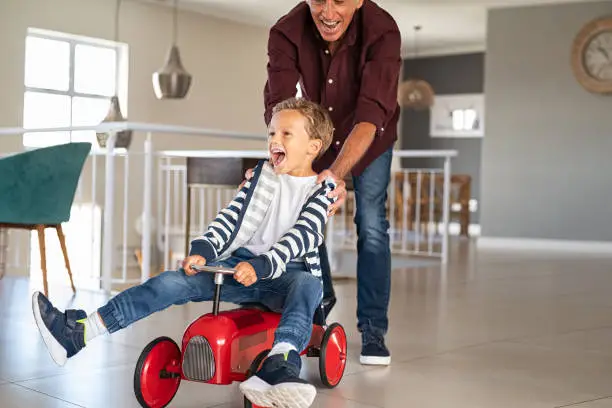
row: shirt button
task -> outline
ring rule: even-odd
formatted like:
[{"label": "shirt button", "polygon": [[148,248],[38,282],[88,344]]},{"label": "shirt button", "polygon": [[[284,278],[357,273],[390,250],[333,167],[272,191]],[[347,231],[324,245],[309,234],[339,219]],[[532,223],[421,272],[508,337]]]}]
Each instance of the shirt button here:
[{"label": "shirt button", "polygon": [[329,112],[330,111],[333,111],[333,107],[329,106],[331,107],[328,107]]},{"label": "shirt button", "polygon": [[331,84],[333,83],[333,79],[329,78],[331,79],[328,79],[328,83]]},{"label": "shirt button", "polygon": [[340,145],[340,141],[336,141],[335,145],[336,143],[336,146],[338,146]]},{"label": "shirt button", "polygon": [[325,54],[329,54],[329,50],[327,49],[323,52],[325,52]]},{"label": "shirt button", "polygon": [[381,131],[384,132],[384,128],[381,127]]}]

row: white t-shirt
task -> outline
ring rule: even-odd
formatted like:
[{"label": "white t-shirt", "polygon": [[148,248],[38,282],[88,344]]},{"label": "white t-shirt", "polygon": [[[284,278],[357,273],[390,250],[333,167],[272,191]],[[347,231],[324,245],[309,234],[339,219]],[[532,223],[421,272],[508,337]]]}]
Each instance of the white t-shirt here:
[{"label": "white t-shirt", "polygon": [[272,200],[260,226],[249,241],[243,247],[256,255],[266,252],[275,244],[279,241],[281,237],[289,231],[296,223],[303,206],[309,197],[316,182],[317,176],[303,177],[297,177],[284,174],[278,176],[280,182],[276,193]]}]

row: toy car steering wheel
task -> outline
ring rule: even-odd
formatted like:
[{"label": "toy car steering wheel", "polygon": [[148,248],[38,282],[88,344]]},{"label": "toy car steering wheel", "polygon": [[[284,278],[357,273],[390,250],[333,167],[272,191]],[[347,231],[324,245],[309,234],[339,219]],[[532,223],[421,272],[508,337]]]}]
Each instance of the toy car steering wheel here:
[{"label": "toy car steering wheel", "polygon": [[199,272],[222,273],[220,274],[228,275],[232,275],[237,271],[234,269],[217,266],[209,266],[205,265],[191,264],[190,266],[192,270]]},{"label": "toy car steering wheel", "polygon": [[205,272],[214,273],[214,278],[215,288],[213,300],[213,315],[217,316],[219,311],[220,295],[221,286],[223,283],[225,275],[234,275],[236,271],[235,269],[228,268],[217,266],[208,266],[204,265],[190,264],[191,269],[198,272]]}]

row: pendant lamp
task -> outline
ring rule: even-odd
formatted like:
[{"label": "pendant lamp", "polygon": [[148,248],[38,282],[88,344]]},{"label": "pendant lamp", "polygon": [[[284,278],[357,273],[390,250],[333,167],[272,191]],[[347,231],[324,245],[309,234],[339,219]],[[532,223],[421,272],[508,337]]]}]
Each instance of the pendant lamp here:
[{"label": "pendant lamp", "polygon": [[181,62],[180,53],[177,43],[177,34],[178,26],[177,22],[178,6],[178,0],[175,0],[173,10],[173,36],[172,45],[167,55],[167,58],[164,66],[152,75],[152,80],[155,94],[158,99],[181,99],[186,96],[190,88],[192,80],[192,76],[186,71]]},{"label": "pendant lamp", "polygon": [[[400,106],[413,109],[418,111],[430,108],[434,103],[434,91],[431,85],[427,81],[420,79],[412,78],[402,82],[399,86],[398,99]],[[414,27],[415,33],[415,59],[418,53],[417,34],[421,29],[421,26],[418,25]]]},{"label": "pendant lamp", "polygon": [[[132,137],[132,130],[123,130],[121,131],[111,131],[96,134],[98,143],[101,148],[105,148],[111,132],[115,132],[116,134],[114,147],[128,149],[131,143]],[[118,82],[117,80],[115,90],[115,95],[111,97],[109,109],[107,115],[101,123],[116,122],[124,122],[128,119],[124,117],[121,111],[119,100],[117,94]],[[119,15],[121,0],[117,0],[115,14],[115,42],[118,42],[119,36]],[[116,63],[116,78],[118,78],[119,66],[119,57],[117,54]]]},{"label": "pendant lamp", "polygon": [[[122,114],[118,97],[116,95],[111,98],[109,110],[105,118],[101,123],[116,122],[126,122],[127,120]],[[114,147],[117,148],[123,148],[128,149],[131,143],[132,137],[132,130],[113,131],[116,135]],[[99,146],[102,148],[106,148],[106,143],[110,135],[111,131],[103,133],[97,133],[97,138]]]}]

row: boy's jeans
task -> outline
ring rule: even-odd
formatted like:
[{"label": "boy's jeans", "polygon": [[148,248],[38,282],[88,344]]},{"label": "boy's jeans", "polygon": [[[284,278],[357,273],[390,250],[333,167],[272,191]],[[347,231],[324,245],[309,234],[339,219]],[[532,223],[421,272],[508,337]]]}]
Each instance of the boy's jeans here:
[{"label": "boy's jeans", "polygon": [[[314,313],[322,298],[322,281],[307,271],[304,263],[288,263],[286,272],[276,279],[266,280],[259,280],[253,285],[246,287],[236,281],[230,276],[226,276],[221,291],[221,300],[229,303],[260,302],[276,312],[282,312],[281,321],[275,333],[275,343],[287,342],[295,346],[300,353],[308,344],[311,336]],[[211,301],[214,295],[214,273],[202,272],[190,277],[181,270],[164,272],[140,285],[128,289],[118,294],[98,311],[109,332],[114,332],[131,324],[155,312],[160,311],[172,305],[180,305],[188,302]],[[209,264],[218,266],[233,267],[242,261],[252,258],[254,255],[246,249],[240,248],[227,260]]]}]

